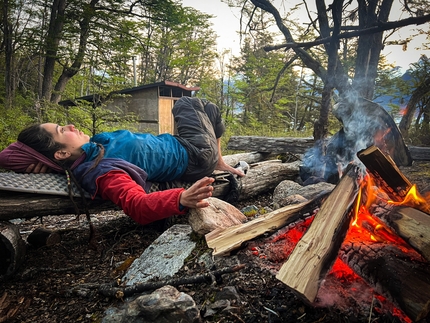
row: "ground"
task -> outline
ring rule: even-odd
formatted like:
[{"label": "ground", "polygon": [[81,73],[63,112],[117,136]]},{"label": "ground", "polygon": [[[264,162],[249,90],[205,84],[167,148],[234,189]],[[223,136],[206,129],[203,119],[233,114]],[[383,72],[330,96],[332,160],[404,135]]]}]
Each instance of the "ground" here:
[{"label": "ground", "polygon": [[[33,230],[42,225],[49,229],[61,231],[61,242],[49,247],[34,248],[28,247],[25,261],[16,274],[0,285],[0,322],[100,322],[105,310],[111,306],[119,305],[123,301],[101,296],[98,292],[98,287],[102,284],[111,284],[123,274],[127,263],[142,253],[160,234],[165,229],[160,223],[144,227],[136,224],[120,211],[100,213],[92,216],[92,222],[96,229],[96,242],[90,244],[88,240],[90,231],[84,215],[79,220],[73,215],[55,216],[16,222],[24,238]],[[210,303],[214,294],[225,286],[235,286],[241,300],[233,305],[236,309],[205,318],[205,322],[362,322],[404,322],[399,317],[386,312],[378,311],[376,303],[372,311],[363,311],[359,304],[346,308],[335,306],[313,306],[303,303],[288,290],[285,285],[274,277],[273,272],[261,266],[252,258],[247,259],[245,253],[236,255],[246,267],[238,272],[224,275],[222,280],[214,284],[201,284],[180,286],[176,288],[191,295],[204,314],[206,304]],[[421,192],[430,191],[430,162],[422,162],[401,169],[410,181],[417,184]],[[196,238],[199,243],[192,256],[187,258],[186,263],[178,276],[193,276],[209,272],[202,264],[199,257],[208,250],[203,239]],[[272,195],[268,193],[251,200],[241,202],[236,206],[240,208],[249,205],[260,207],[270,205]],[[173,220],[177,223],[186,223],[186,218]]]}]

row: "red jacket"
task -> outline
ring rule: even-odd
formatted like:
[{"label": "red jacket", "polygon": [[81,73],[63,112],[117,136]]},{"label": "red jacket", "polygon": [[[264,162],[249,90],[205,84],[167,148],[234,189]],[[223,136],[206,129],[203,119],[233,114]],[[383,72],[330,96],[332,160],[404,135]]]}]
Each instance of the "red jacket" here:
[{"label": "red jacket", "polygon": [[97,194],[104,199],[110,200],[120,207],[121,207],[125,214],[129,216],[135,221],[140,224],[145,224],[169,217],[175,215],[185,214],[187,212],[186,208],[180,211],[179,206],[180,196],[185,189],[181,188],[167,190],[148,193],[139,185],[125,172],[118,170],[112,170],[97,178],[96,182],[97,186]]}]

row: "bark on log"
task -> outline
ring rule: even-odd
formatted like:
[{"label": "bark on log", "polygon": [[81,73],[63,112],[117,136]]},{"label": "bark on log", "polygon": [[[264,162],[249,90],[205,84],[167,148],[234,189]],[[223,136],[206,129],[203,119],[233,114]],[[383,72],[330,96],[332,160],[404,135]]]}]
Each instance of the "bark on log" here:
[{"label": "bark on log", "polygon": [[54,231],[39,227],[34,230],[27,238],[27,242],[31,245],[37,248],[44,246],[51,246],[56,244],[60,242],[61,240],[61,236],[59,232]]},{"label": "bark on log", "polygon": [[430,217],[429,215],[411,207],[394,207],[392,211],[381,214],[380,217],[386,224],[396,232],[396,234],[407,242],[428,261],[430,262]]},{"label": "bark on log", "polygon": [[233,166],[234,167],[240,161],[244,161],[248,163],[248,164],[252,164],[264,161],[270,159],[274,157],[273,154],[269,153],[261,152],[249,152],[245,153],[242,153],[223,156],[223,160],[229,165]]},{"label": "bark on log", "polygon": [[213,256],[223,256],[228,255],[234,250],[240,248],[242,244],[263,234],[273,232],[284,226],[296,221],[303,217],[304,215],[312,212],[316,207],[320,205],[321,201],[329,193],[322,193],[321,195],[309,201],[294,205],[291,205],[281,208],[243,224],[230,227],[223,229],[217,229],[205,235],[205,237],[208,247],[213,249]]},{"label": "bark on log", "polygon": [[340,258],[346,263],[371,286],[379,293],[385,296],[401,309],[412,321],[417,322],[427,317],[430,310],[430,267],[428,262],[423,262],[418,259],[412,257],[394,245],[385,243],[371,243],[367,244],[361,241],[351,241],[343,245],[340,251]]},{"label": "bark on log", "polygon": [[390,197],[392,199],[399,202],[403,200],[412,186],[412,184],[402,173],[392,159],[382,153],[380,149],[374,146],[368,148],[357,153],[358,157],[366,167],[367,171],[371,174],[378,187],[382,188]]},{"label": "bark on log", "polygon": [[267,161],[251,165],[246,176],[241,178],[242,184],[242,189],[238,200],[243,200],[267,192],[274,190],[279,183],[284,180],[295,180],[299,175],[299,171],[300,161],[289,163],[283,163],[279,160],[272,161]]},{"label": "bark on log", "polygon": [[273,137],[251,136],[232,136],[229,140],[227,145],[227,149],[243,151],[253,151],[271,153],[279,154],[280,153],[285,153],[302,154],[310,148],[314,146],[315,142],[313,138],[303,138],[281,137]]},{"label": "bark on log", "polygon": [[0,222],[0,260],[1,258],[0,267],[0,281],[12,275],[16,271],[23,261],[25,256],[26,248],[25,243],[22,239],[19,232],[18,228],[14,225],[8,222]]},{"label": "bark on log", "polygon": [[[282,153],[286,153],[303,154],[315,145],[314,138],[279,137],[246,136],[232,136],[229,141],[227,147],[228,149],[240,151],[246,151],[265,152],[277,154]],[[430,161],[430,147],[424,147],[408,146],[409,151],[413,160],[417,160]]]},{"label": "bark on log", "polygon": [[355,200],[358,193],[358,167],[350,165],[344,175],[329,196],[324,202],[307,231],[298,243],[286,262],[283,264],[276,277],[293,290],[299,296],[310,303],[314,302],[321,281],[332,266],[337,256],[340,247],[348,230],[351,220],[351,207]]},{"label": "bark on log", "polygon": [[[9,191],[0,191],[0,220],[9,220],[17,218],[29,218],[50,215],[75,214],[75,209],[72,202],[68,196],[13,192]],[[247,175],[241,179],[242,189],[238,200],[242,200],[274,189],[279,182],[288,179],[295,179],[299,173],[299,166],[298,162],[290,163],[282,163],[279,161],[266,161],[255,164],[251,164]],[[112,202],[99,199],[92,200],[87,198],[86,200],[90,214],[108,210],[119,209]],[[230,185],[228,180],[220,180],[214,188],[213,196],[222,199],[227,195],[230,189]],[[85,214],[85,207],[81,197],[75,197],[74,200],[82,214]]]}]

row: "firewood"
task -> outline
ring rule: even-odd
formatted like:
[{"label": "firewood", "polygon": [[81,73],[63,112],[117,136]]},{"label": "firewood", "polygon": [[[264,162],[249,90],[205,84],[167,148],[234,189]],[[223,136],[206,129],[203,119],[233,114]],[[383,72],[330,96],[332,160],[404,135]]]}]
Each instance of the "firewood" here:
[{"label": "firewood", "polygon": [[60,242],[61,240],[61,236],[59,232],[54,231],[46,229],[47,228],[37,227],[32,233],[31,232],[27,238],[27,242],[31,245],[37,248],[44,246],[51,246],[56,244]]},{"label": "firewood", "polygon": [[371,242],[367,243],[361,239],[357,241],[350,241],[343,245],[339,253],[340,258],[346,263],[371,286],[379,293],[386,297],[405,313],[413,322],[417,322],[428,316],[430,309],[430,267],[428,262],[424,262],[393,244]]},{"label": "firewood", "polygon": [[359,152],[356,154],[366,167],[367,171],[371,174],[377,185],[387,193],[391,199],[398,202],[402,201],[412,186],[412,184],[403,174],[391,158],[383,153],[380,149],[375,146],[371,146]]},{"label": "firewood", "polygon": [[311,303],[314,301],[318,291],[320,283],[332,266],[349,227],[351,220],[351,207],[355,200],[358,193],[358,167],[351,164],[346,170],[345,174],[341,179],[329,196],[324,202],[307,231],[298,243],[286,262],[281,267],[276,277],[284,283],[295,292],[302,299]]},{"label": "firewood", "polygon": [[24,260],[26,251],[25,241],[22,239],[18,228],[14,224],[7,222],[0,222],[0,260],[1,258],[0,267],[0,281],[4,278],[6,278],[14,274]]},{"label": "firewood", "polygon": [[229,255],[232,251],[241,247],[245,242],[267,233],[273,232],[288,224],[296,221],[305,215],[310,213],[321,203],[322,199],[326,197],[329,194],[324,192],[322,194],[311,200],[299,204],[286,206],[266,214],[246,223],[222,229],[217,229],[205,235],[205,237],[208,247],[213,249],[213,255],[216,256],[222,255],[223,256]]},{"label": "firewood", "polygon": [[380,217],[403,239],[407,242],[428,261],[430,261],[430,217],[429,215],[414,208],[408,207],[395,207],[392,211],[383,213]]}]

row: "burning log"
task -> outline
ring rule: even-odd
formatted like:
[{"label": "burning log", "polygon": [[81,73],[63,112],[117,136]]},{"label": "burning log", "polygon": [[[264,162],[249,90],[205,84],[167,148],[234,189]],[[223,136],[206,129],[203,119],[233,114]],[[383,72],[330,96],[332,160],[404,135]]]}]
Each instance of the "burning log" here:
[{"label": "burning log", "polygon": [[287,261],[283,264],[276,277],[292,289],[305,300],[311,303],[314,301],[318,291],[320,283],[332,266],[349,227],[351,220],[351,206],[354,202],[358,193],[358,182],[359,174],[357,166],[350,165],[347,169],[345,174],[325,201],[316,215],[310,227],[296,246]]},{"label": "burning log", "polygon": [[232,251],[240,247],[245,242],[269,232],[273,232],[280,228],[301,218],[306,214],[311,213],[321,202],[321,201],[328,193],[324,193],[309,201],[294,205],[290,205],[276,210],[246,223],[222,229],[215,230],[205,235],[205,237],[208,247],[213,249],[213,255],[227,255]]},{"label": "burning log", "polygon": [[366,167],[367,171],[371,174],[378,187],[381,187],[390,197],[392,199],[396,201],[400,201],[404,199],[412,186],[412,184],[401,172],[395,163],[390,157],[383,154],[381,150],[375,146],[368,147],[368,148],[358,152],[357,156]]},{"label": "burning log", "polygon": [[395,231],[397,235],[403,239],[418,252],[428,261],[430,261],[430,216],[416,209],[409,207],[394,207],[391,211],[382,213],[378,215],[389,227]]},{"label": "burning log", "polygon": [[402,310],[411,319],[416,322],[428,316],[430,309],[430,267],[428,263],[422,261],[413,254],[406,252],[392,244],[371,242],[367,244],[360,239],[359,241],[350,241],[342,246],[340,253],[340,258],[378,292],[386,297]]}]

